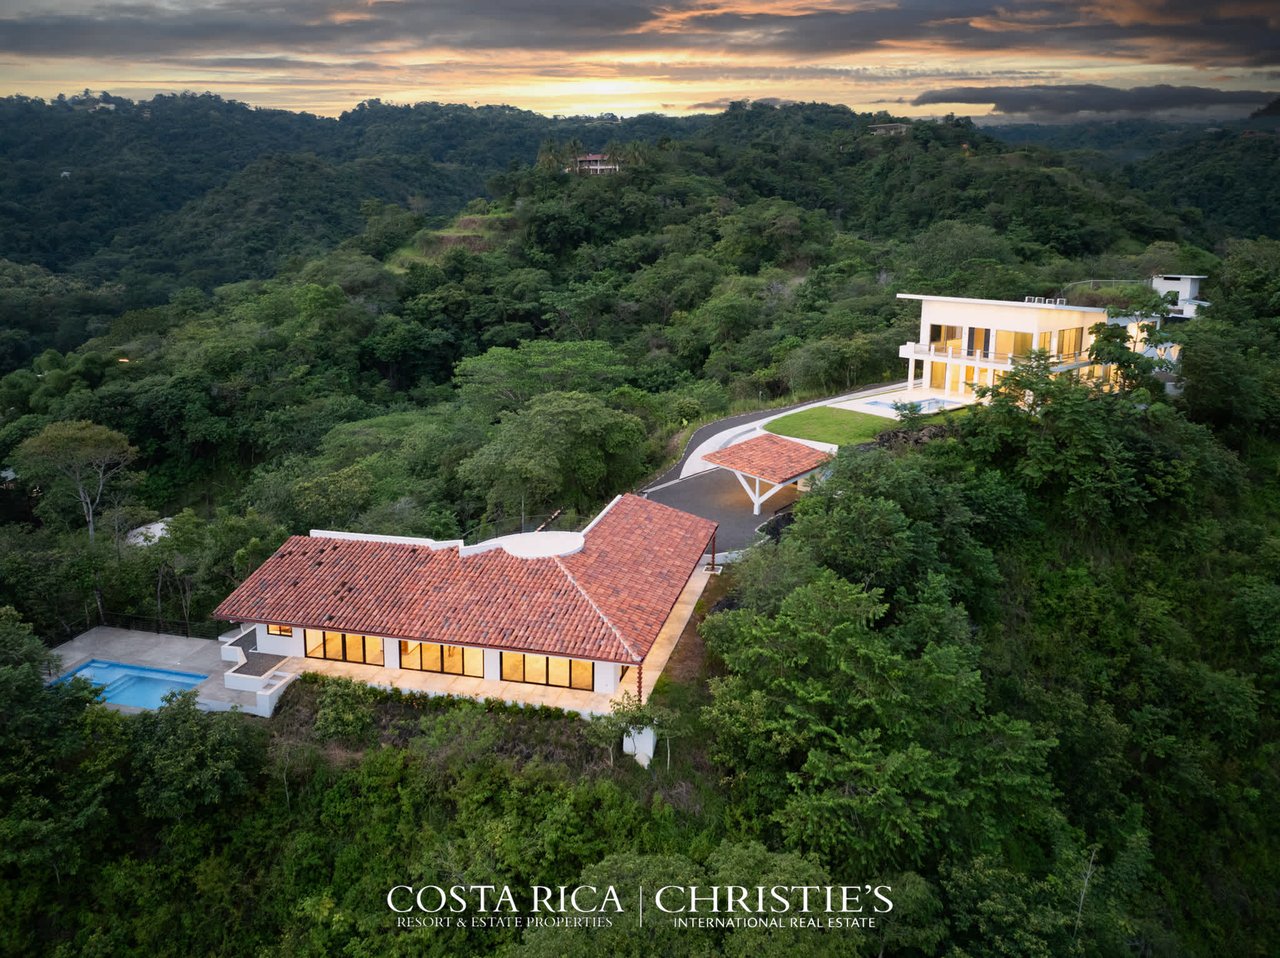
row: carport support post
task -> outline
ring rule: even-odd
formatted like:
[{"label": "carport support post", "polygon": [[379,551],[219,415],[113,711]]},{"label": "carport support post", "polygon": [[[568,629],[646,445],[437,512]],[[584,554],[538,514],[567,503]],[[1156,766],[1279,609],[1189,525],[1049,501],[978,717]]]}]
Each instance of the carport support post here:
[{"label": "carport support post", "polygon": [[754,515],[759,515],[761,511],[761,506],[762,502],[760,490],[760,477],[755,477],[755,492],[753,497]]}]

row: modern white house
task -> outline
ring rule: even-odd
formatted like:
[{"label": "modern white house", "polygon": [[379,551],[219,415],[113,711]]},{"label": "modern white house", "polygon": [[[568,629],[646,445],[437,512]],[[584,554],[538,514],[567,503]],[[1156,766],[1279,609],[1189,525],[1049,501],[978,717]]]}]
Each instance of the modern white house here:
[{"label": "modern white house", "polygon": [[1063,300],[1030,299],[1020,302],[900,293],[897,298],[922,302],[918,340],[900,346],[899,356],[908,360],[908,391],[923,390],[941,397],[971,399],[975,385],[990,386],[1018,360],[1037,348],[1048,351],[1055,372],[1069,372],[1084,380],[1106,379],[1107,369],[1090,361],[1088,353],[1093,338],[1088,329],[1099,323],[1122,323],[1130,327],[1131,337],[1141,336],[1136,323],[1122,318],[1109,321],[1106,308],[1070,306]]},{"label": "modern white house", "polygon": [[646,700],[708,580],[704,555],[714,564],[716,523],[634,495],[616,497],[582,532],[530,532],[469,545],[462,542],[317,530],[290,538],[215,610],[214,618],[239,624],[223,637],[226,659],[242,663],[225,674],[227,686],[249,692],[275,675],[314,671],[430,694],[450,694],[553,706],[589,713],[603,713],[626,690]]}]

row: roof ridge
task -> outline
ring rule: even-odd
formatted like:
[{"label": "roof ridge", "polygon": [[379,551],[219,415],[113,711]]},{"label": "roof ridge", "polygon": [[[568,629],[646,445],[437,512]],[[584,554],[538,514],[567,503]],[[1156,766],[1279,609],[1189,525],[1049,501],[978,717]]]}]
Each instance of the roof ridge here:
[{"label": "roof ridge", "polygon": [[553,556],[552,559],[599,617],[609,628],[622,646],[634,661],[638,662],[642,660],[624,637],[621,632],[600,608],[585,589],[577,580],[571,572],[558,557]]}]

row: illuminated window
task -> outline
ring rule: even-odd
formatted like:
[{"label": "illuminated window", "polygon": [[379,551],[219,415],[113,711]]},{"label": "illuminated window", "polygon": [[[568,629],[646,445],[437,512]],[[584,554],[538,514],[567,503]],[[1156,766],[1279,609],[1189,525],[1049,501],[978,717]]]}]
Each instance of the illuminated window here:
[{"label": "illuminated window", "polygon": [[935,325],[930,326],[930,346],[938,350],[944,350],[952,348],[959,350],[963,348],[962,327],[951,325]]},{"label": "illuminated window", "polygon": [[1031,352],[1033,341],[1033,334],[1029,332],[1020,332],[1001,330],[996,332],[996,359],[1003,361],[1007,359],[1024,357]]},{"label": "illuminated window", "polygon": [[483,649],[440,644],[400,641],[400,667],[413,670],[479,677],[483,677]]},{"label": "illuminated window", "polygon": [[1060,330],[1058,334],[1058,351],[1061,358],[1069,360],[1074,358],[1082,351],[1083,335],[1083,327]]},{"label": "illuminated window", "polygon": [[384,665],[383,643],[380,638],[334,631],[326,631],[305,629],[304,652],[307,657],[374,665]]},{"label": "illuminated window", "polygon": [[293,633],[292,627],[283,625],[268,624],[266,628],[269,635],[292,637]]},{"label": "illuminated window", "polygon": [[501,673],[503,680],[586,690],[594,689],[594,662],[551,656],[503,652]]}]

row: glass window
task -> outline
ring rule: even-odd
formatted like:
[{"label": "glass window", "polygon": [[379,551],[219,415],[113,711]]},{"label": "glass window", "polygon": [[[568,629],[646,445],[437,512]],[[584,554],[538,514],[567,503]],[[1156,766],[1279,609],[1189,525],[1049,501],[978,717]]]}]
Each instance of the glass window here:
[{"label": "glass window", "polygon": [[946,372],[947,364],[940,362],[930,362],[930,388],[940,390],[945,390]]},{"label": "glass window", "polygon": [[543,655],[524,655],[525,667],[525,681],[541,684],[547,684],[548,679],[547,656]]},{"label": "glass window", "polygon": [[[309,657],[376,665],[384,665],[383,639],[333,631],[304,629],[305,655]],[[402,652],[406,651],[406,643],[401,643]]]},{"label": "glass window", "polygon": [[305,653],[306,656],[316,658],[323,658],[323,638],[324,634],[321,630],[304,629]]},{"label": "glass window", "polygon": [[1013,347],[1012,354],[1016,357],[1026,357],[1032,350],[1033,334],[1029,332],[1017,332],[1013,334]]},{"label": "glass window", "polygon": [[569,687],[569,659],[557,657],[547,657],[547,684],[556,686]]},{"label": "glass window", "polygon": [[504,681],[521,682],[525,681],[525,658],[522,654],[516,653],[502,652],[501,657],[501,676]]},{"label": "glass window", "polygon": [[292,627],[283,625],[267,624],[267,632],[269,635],[284,636],[293,636],[293,631]]},{"label": "glass window", "polygon": [[983,328],[970,328],[970,349],[980,352],[985,351],[990,348],[991,335],[990,330]]},{"label": "glass window", "polygon": [[[401,667],[420,671],[437,672],[446,674],[483,676],[483,650],[427,642],[421,643],[401,641]],[[381,650],[368,646],[369,655],[381,657]],[[369,661],[374,662],[372,656]]]},{"label": "glass window", "polygon": [[930,325],[930,345],[935,348],[941,350],[952,348],[959,350],[963,348],[962,333],[962,327],[951,325]]},{"label": "glass window", "polygon": [[502,678],[507,681],[530,683],[589,690],[594,688],[594,667],[592,662],[558,657],[502,652]]},{"label": "glass window", "polygon": [[400,664],[402,668],[417,670],[422,670],[422,644],[400,641]]},{"label": "glass window", "polygon": [[330,659],[341,660],[343,657],[343,648],[342,633],[338,632],[324,631],[324,657]]},{"label": "glass window", "polygon": [[1084,332],[1082,327],[1060,330],[1058,336],[1059,355],[1064,359],[1071,359],[1081,352]]}]

